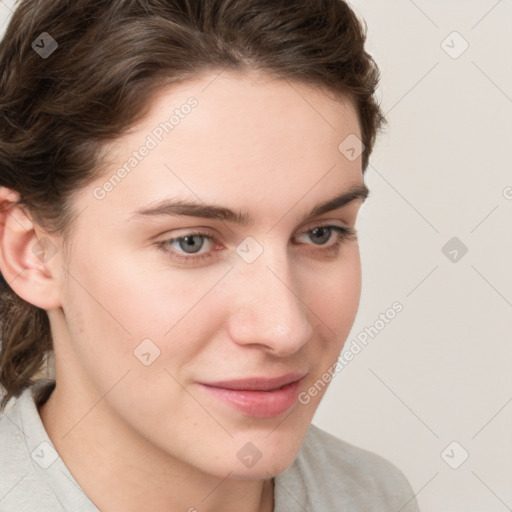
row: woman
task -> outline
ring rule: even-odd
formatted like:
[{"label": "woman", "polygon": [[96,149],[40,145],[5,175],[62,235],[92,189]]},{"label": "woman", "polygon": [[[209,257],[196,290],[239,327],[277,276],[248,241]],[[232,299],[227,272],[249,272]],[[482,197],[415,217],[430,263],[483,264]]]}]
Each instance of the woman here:
[{"label": "woman", "polygon": [[[0,167],[2,307],[0,381],[5,390],[0,428],[0,510],[205,511],[285,512],[295,510],[414,511],[418,508],[408,481],[397,468],[378,456],[337,439],[311,424],[357,312],[362,277],[355,227],[357,213],[368,192],[362,180],[376,135],[384,119],[374,97],[379,72],[364,48],[364,28],[345,2],[333,0],[278,2],[271,0],[75,0],[25,0],[18,5],[0,47],[1,79]],[[56,365],[50,379],[40,379],[40,370],[48,359]]]}]

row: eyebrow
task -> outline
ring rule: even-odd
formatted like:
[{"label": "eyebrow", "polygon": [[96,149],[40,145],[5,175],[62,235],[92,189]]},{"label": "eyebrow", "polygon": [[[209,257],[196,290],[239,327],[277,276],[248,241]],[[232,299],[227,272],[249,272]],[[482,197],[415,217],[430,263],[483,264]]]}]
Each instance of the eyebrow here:
[{"label": "eyebrow", "polygon": [[[186,201],[177,199],[166,199],[154,205],[140,208],[135,211],[129,220],[158,216],[189,216],[233,223],[244,226],[252,225],[254,221],[250,214],[241,210],[235,210],[225,207],[197,202]],[[366,200],[369,195],[369,190],[365,184],[360,184],[314,207],[309,213],[305,215],[304,220],[308,220],[312,218],[340,208],[357,199]]]}]

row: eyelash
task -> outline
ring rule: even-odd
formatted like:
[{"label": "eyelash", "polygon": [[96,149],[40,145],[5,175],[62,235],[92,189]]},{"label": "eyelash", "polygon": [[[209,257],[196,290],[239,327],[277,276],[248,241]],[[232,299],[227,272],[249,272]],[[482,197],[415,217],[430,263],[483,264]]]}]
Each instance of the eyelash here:
[{"label": "eyelash", "polygon": [[[184,240],[186,238],[194,236],[202,237],[214,243],[216,239],[207,233],[193,231],[180,237],[172,238],[161,241],[156,244],[163,252],[173,259],[183,263],[191,262],[196,263],[208,258],[212,257],[212,253],[208,252],[204,254],[182,256],[173,251],[169,250],[168,244]],[[334,231],[338,234],[335,243],[324,249],[320,249],[320,252],[327,256],[333,256],[337,254],[342,243],[347,240],[356,239],[358,234],[355,229],[347,227],[342,227],[334,225],[319,225],[301,234],[310,234],[318,229],[329,229]],[[317,244],[318,248],[326,244]]]}]

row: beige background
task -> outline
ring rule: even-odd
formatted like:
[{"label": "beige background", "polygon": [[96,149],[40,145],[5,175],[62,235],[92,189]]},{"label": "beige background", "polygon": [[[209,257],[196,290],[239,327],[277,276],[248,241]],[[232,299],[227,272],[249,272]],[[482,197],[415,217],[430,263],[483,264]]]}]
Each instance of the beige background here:
[{"label": "beige background", "polygon": [[[507,152],[512,144],[512,0],[411,1],[354,0],[351,4],[369,26],[369,49],[383,71],[380,97],[391,126],[379,141],[366,177],[372,195],[360,214],[359,225],[363,266],[363,289],[360,310],[347,345],[397,301],[404,305],[402,309],[333,380],[313,422],[340,438],[383,455],[401,468],[411,483],[423,512],[501,512],[512,508],[512,242],[512,174]],[[0,0],[0,32],[4,29],[14,1]],[[441,250],[453,236],[468,248],[463,257],[460,248]]]}]

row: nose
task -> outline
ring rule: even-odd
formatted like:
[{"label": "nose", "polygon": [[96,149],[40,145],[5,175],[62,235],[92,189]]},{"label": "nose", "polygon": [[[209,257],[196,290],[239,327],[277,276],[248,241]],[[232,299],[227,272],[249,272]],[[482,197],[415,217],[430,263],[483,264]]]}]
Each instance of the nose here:
[{"label": "nose", "polygon": [[282,357],[291,355],[299,350],[312,337],[313,329],[310,320],[310,311],[304,300],[300,295],[299,282],[291,267],[285,250],[273,249],[266,248],[256,261],[248,264],[244,261],[240,261],[231,276],[231,284],[229,330],[231,339],[241,345],[262,345],[275,356]]}]

